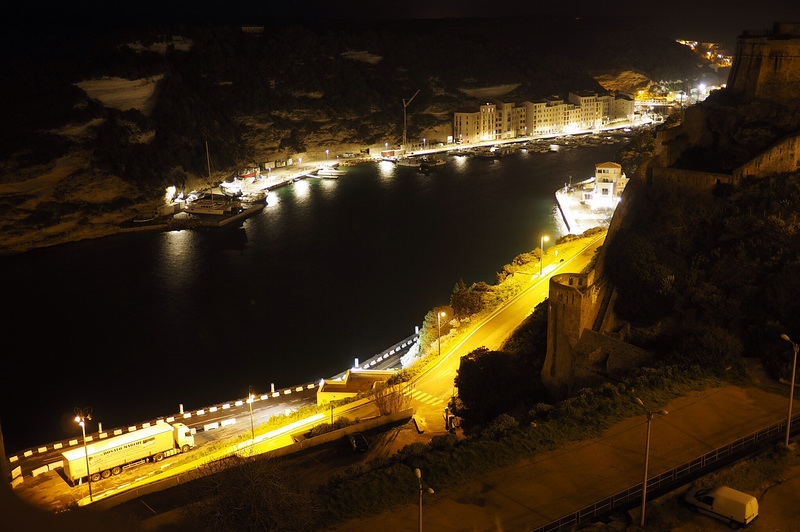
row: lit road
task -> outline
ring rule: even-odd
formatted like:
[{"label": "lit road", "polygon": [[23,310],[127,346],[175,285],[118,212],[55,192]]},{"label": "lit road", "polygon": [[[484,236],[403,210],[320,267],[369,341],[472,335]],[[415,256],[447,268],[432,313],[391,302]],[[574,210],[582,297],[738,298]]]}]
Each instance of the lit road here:
[{"label": "lit road", "polygon": [[528,289],[499,309],[481,324],[469,336],[453,346],[443,344],[443,356],[439,362],[414,381],[412,398],[416,400],[417,415],[423,417],[427,427],[433,431],[444,431],[444,408],[454,393],[454,379],[459,366],[461,357],[480,347],[485,347],[490,350],[496,350],[548,295],[549,279],[553,274],[560,273],[580,272],[589,264],[598,248],[604,241],[604,235],[591,243],[573,257],[555,265],[545,268],[545,274],[541,279],[535,278]]}]

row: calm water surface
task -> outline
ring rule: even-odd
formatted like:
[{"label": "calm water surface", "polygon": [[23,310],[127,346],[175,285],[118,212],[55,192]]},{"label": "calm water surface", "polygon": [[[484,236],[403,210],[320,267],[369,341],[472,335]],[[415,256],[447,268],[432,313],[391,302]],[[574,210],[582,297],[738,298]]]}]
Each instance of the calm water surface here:
[{"label": "calm water surface", "polygon": [[246,396],[250,384],[259,392],[329,377],[408,336],[434,305],[447,304],[455,282],[494,281],[495,272],[518,254],[538,247],[541,234],[559,237],[566,230],[556,210],[553,192],[572,176],[576,180],[591,177],[596,163],[614,159],[618,145],[539,154],[521,152],[501,160],[448,157],[446,163],[427,174],[383,162],[356,166],[338,180],[306,180],[275,190],[266,209],[236,229],[124,235],[63,246],[0,259],[0,273],[4,282],[4,350],[0,380],[0,421],[9,453],[77,434],[72,408],[92,406],[95,419],[107,429],[175,413],[182,402],[187,410]]}]

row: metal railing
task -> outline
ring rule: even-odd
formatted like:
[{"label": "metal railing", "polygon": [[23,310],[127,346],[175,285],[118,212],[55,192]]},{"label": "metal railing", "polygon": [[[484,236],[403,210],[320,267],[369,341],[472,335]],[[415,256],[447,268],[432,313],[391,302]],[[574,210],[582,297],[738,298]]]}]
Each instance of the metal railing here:
[{"label": "metal railing", "polygon": [[[683,484],[696,475],[710,471],[744,456],[770,443],[781,441],[786,431],[786,419],[759,430],[713,450],[694,459],[646,480],[648,496],[660,495]],[[629,508],[641,502],[642,492],[642,482],[576,511],[546,525],[533,529],[533,532],[559,532],[590,524],[600,517]],[[800,413],[792,416],[792,433],[799,431]]]}]

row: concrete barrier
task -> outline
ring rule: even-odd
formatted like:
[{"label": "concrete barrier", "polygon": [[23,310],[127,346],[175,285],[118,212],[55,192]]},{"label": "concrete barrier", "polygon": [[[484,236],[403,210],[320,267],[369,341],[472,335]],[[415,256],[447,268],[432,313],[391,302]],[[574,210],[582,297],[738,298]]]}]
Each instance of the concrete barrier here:
[{"label": "concrete barrier", "polygon": [[289,389],[285,389],[283,392],[284,395],[288,395],[291,394],[291,390]]},{"label": "concrete barrier", "polygon": [[223,420],[221,424],[222,427],[228,426],[234,424],[235,424],[236,421],[235,418],[228,418],[230,419]]},{"label": "concrete barrier", "polygon": [[100,439],[102,439],[107,438],[108,434],[104,432],[98,435]]},{"label": "concrete barrier", "polygon": [[171,423],[175,421],[175,420],[174,416],[171,416],[166,419],[166,421],[169,423]]},{"label": "concrete barrier", "polygon": [[62,468],[63,466],[63,460],[58,461],[47,464],[48,467],[50,471],[51,471],[58,468]]},{"label": "concrete barrier", "polygon": [[13,479],[15,479],[21,475],[21,466],[18,466],[11,470],[12,478]]},{"label": "concrete barrier", "polygon": [[41,454],[42,453],[47,452],[47,448],[46,446],[44,447],[39,447],[37,450],[37,452]]},{"label": "concrete barrier", "polygon": [[41,474],[48,473],[49,469],[47,465],[45,465],[40,467],[33,470],[32,473],[32,477],[36,477]]},{"label": "concrete barrier", "polygon": [[207,431],[219,428],[219,422],[215,422],[210,424],[204,425],[204,431]]},{"label": "concrete barrier", "polygon": [[191,412],[186,412],[188,413],[184,413],[183,418],[185,419],[193,417]]},{"label": "concrete barrier", "polygon": [[18,457],[17,456],[13,456],[9,458],[9,462],[13,463],[18,461]]},{"label": "concrete barrier", "polygon": [[296,393],[297,392],[299,392],[303,391],[303,387],[301,386],[299,386],[295,388]]},{"label": "concrete barrier", "polygon": [[261,400],[265,400],[269,398],[271,396],[268,394],[263,394],[265,395],[261,395],[260,398]]},{"label": "concrete barrier", "polygon": [[74,440],[69,440],[69,445],[72,446],[77,445],[78,441],[77,439],[72,439]]},{"label": "concrete barrier", "polygon": [[243,405],[243,401],[239,400],[235,402],[235,406],[241,406]]},{"label": "concrete barrier", "polygon": [[142,424],[142,428],[149,428],[151,425],[151,423],[147,422]]},{"label": "concrete barrier", "polygon": [[272,395],[272,397],[278,397],[280,396],[280,392],[273,392]]},{"label": "concrete barrier", "polygon": [[205,410],[203,409],[199,410],[198,410],[196,414],[199,415],[203,415],[205,414]]},{"label": "concrete barrier", "polygon": [[115,437],[117,435],[121,435],[122,433],[122,429],[116,429],[114,432]]},{"label": "concrete barrier", "polygon": [[129,426],[128,428],[128,432],[133,432],[138,429],[137,428],[134,424],[134,426]]},{"label": "concrete barrier", "polygon": [[54,449],[57,450],[62,448],[63,446],[63,444],[59,442],[54,444]]},{"label": "concrete barrier", "polygon": [[224,409],[228,409],[232,406],[228,403],[222,405],[223,411]]}]

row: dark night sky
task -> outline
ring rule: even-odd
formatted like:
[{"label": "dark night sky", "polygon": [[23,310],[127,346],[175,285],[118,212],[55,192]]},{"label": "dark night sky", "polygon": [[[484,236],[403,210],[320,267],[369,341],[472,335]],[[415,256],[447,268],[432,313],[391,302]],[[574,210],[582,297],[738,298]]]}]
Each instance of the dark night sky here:
[{"label": "dark night sky", "polygon": [[18,1],[12,5],[3,6],[2,20],[5,25],[34,27],[42,31],[57,31],[60,26],[71,24],[124,24],[130,21],[161,22],[190,21],[208,21],[220,23],[266,23],[307,18],[330,20],[335,24],[335,19],[364,19],[387,20],[407,18],[484,17],[512,16],[517,17],[611,17],[627,14],[645,24],[665,29],[673,36],[703,40],[731,40],[743,30],[768,29],[775,21],[800,22],[800,3],[796,0],[718,0],[702,2],[669,2],[650,0],[607,2],[595,0],[577,0],[563,3],[550,1],[500,0],[480,3],[473,0],[403,0],[388,2],[377,0],[259,0],[143,0],[136,2],[128,0],[77,0],[72,2],[48,0]]}]

